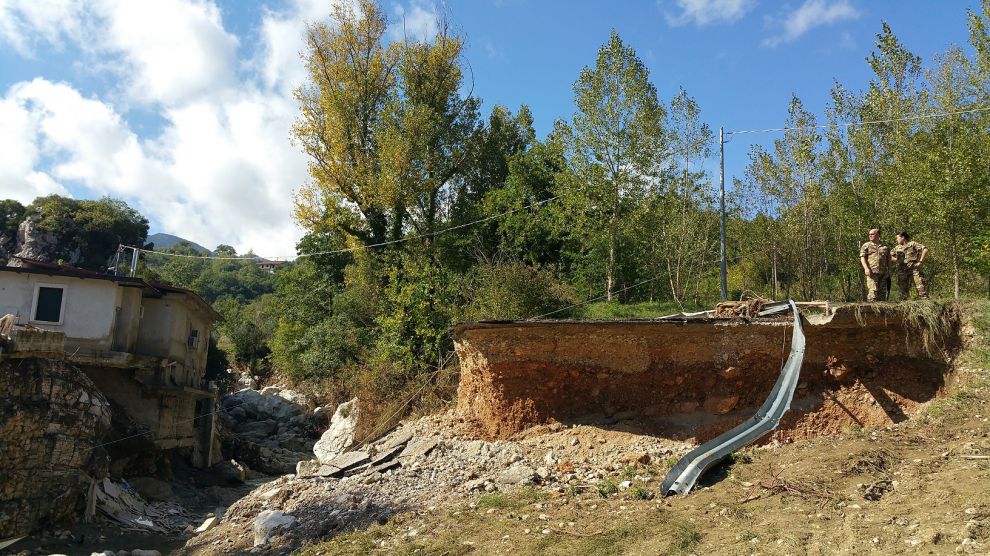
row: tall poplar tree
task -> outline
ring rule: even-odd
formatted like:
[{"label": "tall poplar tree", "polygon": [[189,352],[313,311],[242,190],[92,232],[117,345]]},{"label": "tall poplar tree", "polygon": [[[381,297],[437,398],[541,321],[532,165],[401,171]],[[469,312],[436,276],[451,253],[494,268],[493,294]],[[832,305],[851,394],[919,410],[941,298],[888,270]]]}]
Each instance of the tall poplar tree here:
[{"label": "tall poplar tree", "polygon": [[608,42],[600,48],[594,68],[585,67],[574,85],[576,112],[569,127],[563,125],[559,134],[567,139],[571,164],[576,178],[572,186],[567,188],[566,201],[571,208],[575,224],[585,226],[588,233],[602,233],[607,253],[605,267],[607,299],[611,302],[615,288],[619,243],[625,216],[643,199],[647,190],[657,180],[667,141],[663,120],[666,112],[658,99],[655,87],[650,83],[648,70],[632,48],[625,44],[614,30]]}]

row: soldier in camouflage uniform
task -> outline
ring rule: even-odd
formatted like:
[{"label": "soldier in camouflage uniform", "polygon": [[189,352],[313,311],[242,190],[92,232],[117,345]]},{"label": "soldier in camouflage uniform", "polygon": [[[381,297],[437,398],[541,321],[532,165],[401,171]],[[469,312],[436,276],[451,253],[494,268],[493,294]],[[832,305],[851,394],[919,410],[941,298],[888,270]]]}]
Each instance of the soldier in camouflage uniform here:
[{"label": "soldier in camouflage uniform", "polygon": [[910,233],[903,231],[897,235],[897,246],[893,249],[891,256],[897,275],[897,281],[900,293],[900,300],[907,300],[910,295],[910,283],[913,279],[919,297],[928,298],[923,275],[919,268],[928,253],[928,248],[921,244],[911,240]]},{"label": "soldier in camouflage uniform", "polygon": [[889,275],[890,263],[890,248],[879,238],[879,229],[872,229],[869,233],[869,240],[860,247],[860,261],[865,273],[868,290],[867,302],[885,301],[887,294],[887,285],[886,280]]}]

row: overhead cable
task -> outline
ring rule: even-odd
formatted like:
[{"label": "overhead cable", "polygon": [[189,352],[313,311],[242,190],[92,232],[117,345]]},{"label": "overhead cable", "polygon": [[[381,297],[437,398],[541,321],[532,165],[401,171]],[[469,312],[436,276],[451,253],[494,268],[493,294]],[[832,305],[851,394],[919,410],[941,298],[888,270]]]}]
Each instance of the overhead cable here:
[{"label": "overhead cable", "polygon": [[830,124],[825,124],[809,126],[800,126],[780,128],[758,129],[747,130],[727,131],[726,135],[736,135],[781,132],[795,131],[817,129],[826,129],[842,127],[846,128],[860,126],[871,125],[904,121],[910,121],[942,117],[965,114],[975,113],[990,112],[990,107],[972,109],[949,112],[916,115],[897,118],[859,122],[846,122]]},{"label": "overhead cable", "polygon": [[525,206],[463,224],[424,234],[414,234],[399,239],[347,248],[310,253],[301,253],[296,255],[268,257],[258,256],[253,257],[235,256],[191,255],[158,251],[127,245],[122,246],[126,248],[145,253],[157,255],[181,258],[212,260],[255,260],[262,259],[272,261],[285,261],[298,258],[347,253],[402,243],[418,239],[426,239],[500,218],[514,213],[545,204],[559,198],[559,194],[547,199],[535,202]]}]

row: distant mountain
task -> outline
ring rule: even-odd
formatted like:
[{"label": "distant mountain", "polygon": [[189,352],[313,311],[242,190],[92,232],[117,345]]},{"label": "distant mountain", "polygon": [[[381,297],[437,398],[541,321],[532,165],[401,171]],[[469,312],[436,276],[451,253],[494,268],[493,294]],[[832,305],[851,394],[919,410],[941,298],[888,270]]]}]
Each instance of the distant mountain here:
[{"label": "distant mountain", "polygon": [[196,250],[206,255],[212,255],[211,251],[193,242],[174,235],[163,233],[155,233],[147,237],[147,242],[153,243],[156,250],[167,249],[183,242],[187,243]]}]

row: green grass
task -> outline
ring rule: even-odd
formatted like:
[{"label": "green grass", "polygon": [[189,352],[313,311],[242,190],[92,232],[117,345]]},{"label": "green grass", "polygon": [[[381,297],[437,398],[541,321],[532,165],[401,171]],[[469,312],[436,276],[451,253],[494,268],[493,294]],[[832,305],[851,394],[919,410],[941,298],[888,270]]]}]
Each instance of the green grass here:
[{"label": "green grass", "polygon": [[649,500],[655,497],[653,492],[649,489],[639,486],[634,486],[630,491],[630,495],[634,498],[645,500]]},{"label": "green grass", "polygon": [[597,486],[598,493],[602,498],[606,498],[611,495],[618,493],[619,490],[617,485],[613,481],[609,479],[605,479],[600,482]]},{"label": "green grass", "polygon": [[691,553],[693,548],[700,543],[702,539],[702,535],[694,525],[686,522],[677,523],[671,535],[672,541],[670,548],[667,553],[673,555],[681,555]]},{"label": "green grass", "polygon": [[702,307],[687,303],[682,307],[671,301],[653,303],[645,302],[624,304],[616,302],[602,302],[592,303],[575,309],[571,317],[578,319],[598,320],[617,319],[648,318],[662,317],[681,312],[694,312],[713,308],[714,304],[709,307]]}]

